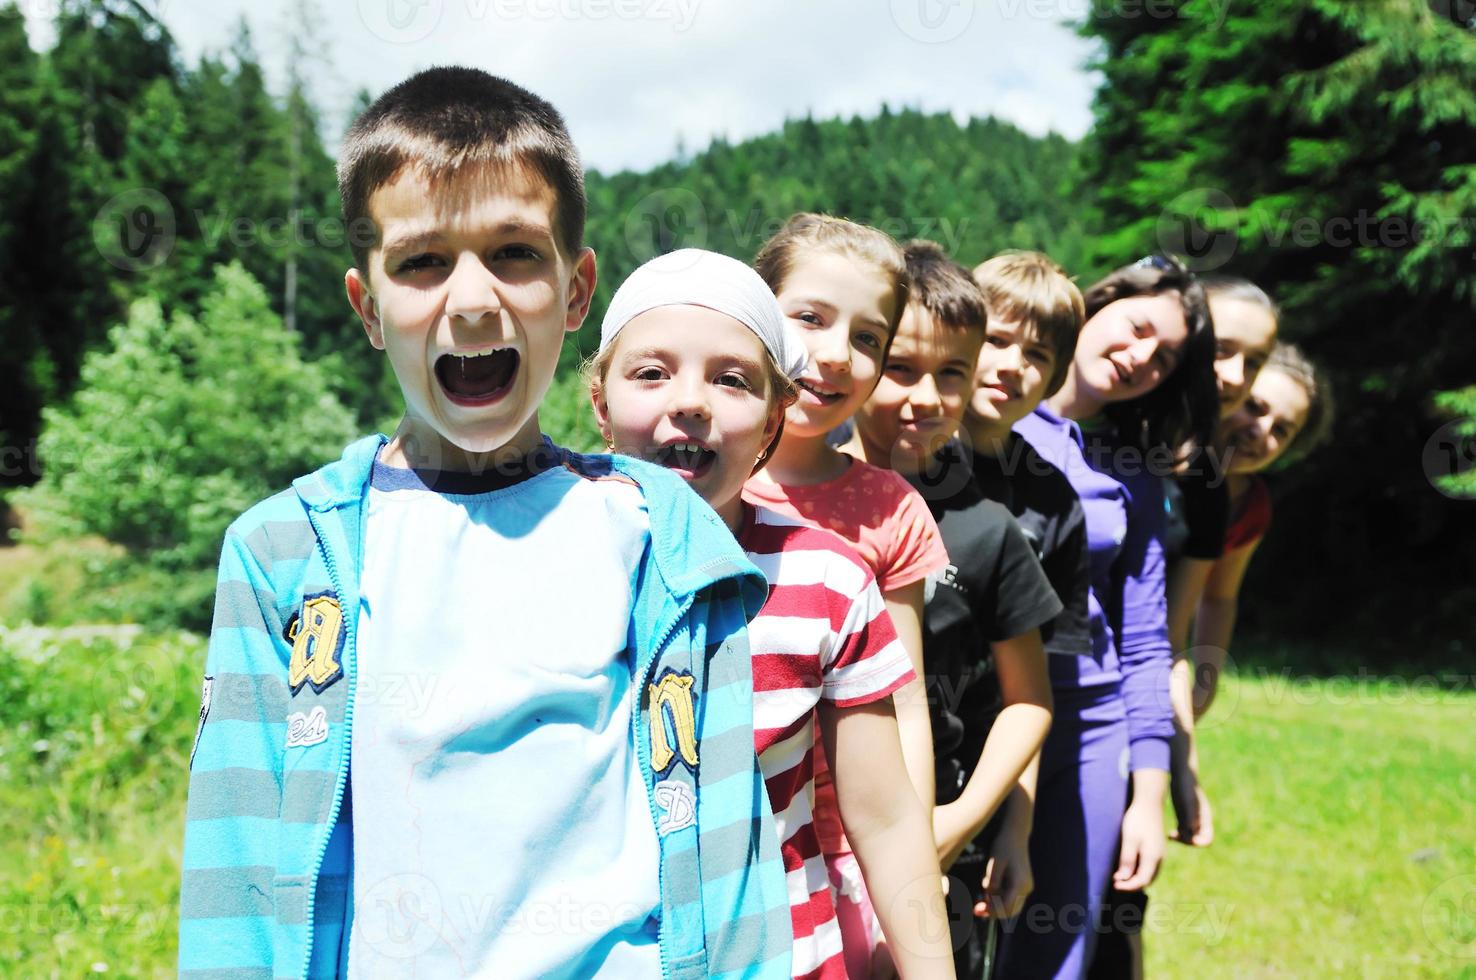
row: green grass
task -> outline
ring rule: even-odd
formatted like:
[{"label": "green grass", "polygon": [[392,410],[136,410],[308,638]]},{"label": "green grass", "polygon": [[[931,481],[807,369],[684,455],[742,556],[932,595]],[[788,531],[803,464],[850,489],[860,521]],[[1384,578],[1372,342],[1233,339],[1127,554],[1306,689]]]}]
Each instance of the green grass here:
[{"label": "green grass", "polygon": [[1194,850],[1174,844],[1151,896],[1160,918],[1145,930],[1148,977],[1476,977],[1476,694],[1407,681],[1364,679],[1296,680],[1286,673],[1231,677],[1201,732],[1201,768],[1215,813],[1216,840],[1209,849]]},{"label": "green grass", "polygon": [[[1283,674],[1230,677],[1202,733],[1203,764],[1216,813],[1217,841],[1202,852],[1174,845],[1152,896],[1146,935],[1149,977],[1476,977],[1476,695],[1398,681],[1288,681]],[[110,977],[170,976],[175,960],[177,891],[188,753],[196,720],[204,641],[188,633],[159,633],[135,627],[0,629],[0,795],[0,976],[75,977],[94,971]]]}]

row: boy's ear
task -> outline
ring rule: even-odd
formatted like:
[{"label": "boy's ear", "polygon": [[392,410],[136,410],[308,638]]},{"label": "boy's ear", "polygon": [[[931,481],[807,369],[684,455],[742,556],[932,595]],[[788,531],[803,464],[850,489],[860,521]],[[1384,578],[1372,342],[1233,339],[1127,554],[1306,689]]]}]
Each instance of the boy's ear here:
[{"label": "boy's ear", "polygon": [[345,288],[349,303],[361,320],[372,346],[379,350],[384,350],[383,330],[377,303],[365,279],[357,268],[350,268],[345,275]]},{"label": "boy's ear", "polygon": [[590,248],[584,247],[576,257],[572,269],[565,329],[569,332],[577,331],[583,323],[591,305],[598,279],[595,252]]}]

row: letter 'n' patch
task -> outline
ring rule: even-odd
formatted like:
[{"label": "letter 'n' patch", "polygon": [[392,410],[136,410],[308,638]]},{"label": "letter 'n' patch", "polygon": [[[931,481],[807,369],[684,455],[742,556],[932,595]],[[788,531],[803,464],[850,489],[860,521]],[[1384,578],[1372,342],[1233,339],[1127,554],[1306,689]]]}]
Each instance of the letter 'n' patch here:
[{"label": "letter 'n' patch", "polygon": [[651,763],[654,770],[659,773],[666,772],[678,758],[694,773],[698,764],[694,696],[692,692],[694,677],[689,671],[679,672],[667,669],[656,683],[648,685],[648,716],[650,736]]},{"label": "letter 'n' patch", "polygon": [[305,684],[310,684],[315,692],[320,693],[342,676],[341,652],[345,638],[345,623],[340,604],[330,592],[304,597],[302,609],[290,618],[284,630],[284,638],[292,645],[289,666],[288,683],[292,695],[297,695]]}]

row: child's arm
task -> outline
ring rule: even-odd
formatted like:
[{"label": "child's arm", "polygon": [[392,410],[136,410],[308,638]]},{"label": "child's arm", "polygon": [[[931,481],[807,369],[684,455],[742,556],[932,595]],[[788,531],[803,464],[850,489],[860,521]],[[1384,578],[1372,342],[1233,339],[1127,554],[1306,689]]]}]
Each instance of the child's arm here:
[{"label": "child's arm", "polygon": [[909,784],[892,699],[845,708],[823,700],[819,706],[822,734],[831,763],[842,822],[857,859],[898,972],[903,977],[954,977],[949,927],[941,889],[941,876],[923,806],[913,793],[898,790]]},{"label": "child's arm", "polygon": [[1169,638],[1173,656],[1170,680],[1170,693],[1174,715],[1174,734],[1170,746],[1171,795],[1179,827],[1169,833],[1171,838],[1196,846],[1208,846],[1212,840],[1208,806],[1199,787],[1197,753],[1194,733],[1196,672],[1195,655],[1188,647],[1192,622],[1216,561],[1184,557],[1176,561],[1169,569],[1166,589]]},{"label": "child's arm", "polygon": [[1202,658],[1201,669],[1195,670],[1194,709],[1196,718],[1204,714],[1215,697],[1219,674],[1224,665],[1233,636],[1238,609],[1238,596],[1247,568],[1261,540],[1258,538],[1226,554],[1216,563],[1208,578],[1196,621],[1195,636],[1196,653]]},{"label": "child's arm", "polygon": [[1172,654],[1168,636],[1165,570],[1163,547],[1165,517],[1162,479],[1146,472],[1124,481],[1130,493],[1127,527],[1116,570],[1122,583],[1120,620],[1116,629],[1122,693],[1128,721],[1132,799],[1123,820],[1119,862],[1113,884],[1121,891],[1141,890],[1155,878],[1166,848],[1163,807],[1167,790],[1174,722],[1170,690]]},{"label": "child's arm", "polygon": [[1005,802],[1004,818],[992,845],[983,883],[986,899],[974,907],[975,915],[1008,919],[1018,915],[1033,888],[1033,869],[1030,861],[1029,844],[1041,755],[1038,751],[1032,758]]},{"label": "child's arm", "polygon": [[225,538],[219,570],[212,629],[205,670],[205,690],[190,770],[180,900],[179,970],[185,978],[200,972],[272,973],[301,967],[273,962],[276,815],[280,810],[285,748],[283,734],[288,705],[286,661],[275,640],[282,630],[271,585],[242,536],[232,527]]},{"label": "child's arm", "polygon": [[899,639],[907,653],[916,677],[894,695],[895,708],[904,759],[909,778],[925,809],[930,816],[935,796],[934,761],[932,735],[924,677],[922,627],[925,581],[920,581],[884,593],[883,598]]},{"label": "child's arm", "polygon": [[1052,695],[1040,633],[1036,630],[991,644],[1004,705],[990,730],[978,763],[958,799],[934,809],[934,828],[941,865],[945,870],[952,865],[967,844],[983,829],[1039,751],[1049,730],[1052,713]]}]

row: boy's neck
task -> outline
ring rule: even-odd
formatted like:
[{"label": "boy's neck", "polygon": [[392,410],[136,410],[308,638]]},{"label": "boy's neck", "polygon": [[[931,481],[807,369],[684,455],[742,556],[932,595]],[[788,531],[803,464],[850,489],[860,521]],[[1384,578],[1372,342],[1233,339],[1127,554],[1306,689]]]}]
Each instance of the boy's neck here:
[{"label": "boy's neck", "polygon": [[1093,418],[1102,411],[1104,402],[1082,391],[1077,383],[1077,372],[1072,368],[1060,390],[1046,401],[1053,413],[1065,419],[1080,422]]},{"label": "boy's neck", "polygon": [[987,456],[1002,460],[1008,455],[1012,434],[1011,428],[998,421],[986,419],[969,410],[965,415],[964,427],[969,439],[973,452],[981,456]]},{"label": "boy's neck", "polygon": [[757,477],[780,485],[807,486],[829,482],[842,476],[850,466],[850,459],[846,454],[827,444],[823,434],[816,436],[802,435],[786,430],[773,454]]},{"label": "boy's neck", "polygon": [[384,464],[398,468],[467,473],[482,473],[497,469],[520,466],[545,444],[536,412],[514,436],[500,446],[484,452],[469,451],[448,441],[431,426],[409,415],[405,416],[381,453],[380,459]]},{"label": "boy's neck", "polygon": [[905,477],[911,475],[904,469],[900,469],[894,465],[906,454],[900,454],[895,460],[887,448],[873,444],[864,437],[860,425],[853,425],[851,437],[839,450],[843,453],[862,460],[873,466],[897,472]]}]

